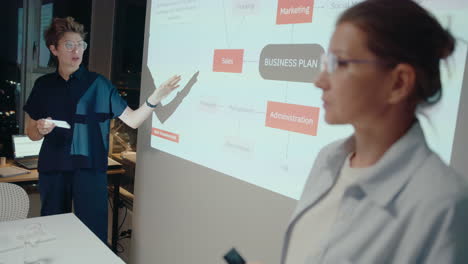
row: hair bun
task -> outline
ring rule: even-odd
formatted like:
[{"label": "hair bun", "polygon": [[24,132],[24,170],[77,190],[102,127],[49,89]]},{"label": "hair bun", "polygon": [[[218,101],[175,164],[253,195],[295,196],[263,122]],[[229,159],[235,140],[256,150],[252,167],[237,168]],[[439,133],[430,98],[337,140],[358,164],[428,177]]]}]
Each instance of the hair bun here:
[{"label": "hair bun", "polygon": [[439,52],[438,56],[440,59],[444,59],[448,57],[454,52],[455,48],[455,40],[448,30],[442,29],[443,31],[440,37],[440,39],[439,43],[440,47],[438,47]]}]

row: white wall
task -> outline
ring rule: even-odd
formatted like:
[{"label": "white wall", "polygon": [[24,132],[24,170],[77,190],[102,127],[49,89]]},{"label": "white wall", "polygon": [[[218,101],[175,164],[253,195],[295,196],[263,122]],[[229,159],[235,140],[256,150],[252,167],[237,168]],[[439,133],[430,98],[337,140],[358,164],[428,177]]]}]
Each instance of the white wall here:
[{"label": "white wall", "polygon": [[453,149],[452,151],[451,166],[460,173],[468,177],[468,117],[467,119],[468,113],[468,54],[465,67],[464,80],[462,92],[460,100],[460,105],[459,112],[457,120],[457,125],[455,133]]}]

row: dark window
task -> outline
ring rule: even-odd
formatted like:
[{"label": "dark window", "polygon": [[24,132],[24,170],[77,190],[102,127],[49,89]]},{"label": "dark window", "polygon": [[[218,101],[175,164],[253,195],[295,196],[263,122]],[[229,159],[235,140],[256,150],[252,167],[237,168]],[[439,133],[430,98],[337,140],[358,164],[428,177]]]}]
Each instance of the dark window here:
[{"label": "dark window", "polygon": [[[128,103],[129,107],[135,109],[139,107],[140,88],[143,53],[145,24],[146,6],[146,0],[116,0],[116,10],[113,49],[112,70],[112,82],[115,84],[121,95]],[[124,124],[119,119],[115,119],[115,123],[112,132],[113,138],[112,153],[120,153],[126,151],[136,151],[137,130],[130,128]],[[123,179],[122,186],[133,194],[134,172],[134,164],[123,162],[126,166],[126,174]]]}]

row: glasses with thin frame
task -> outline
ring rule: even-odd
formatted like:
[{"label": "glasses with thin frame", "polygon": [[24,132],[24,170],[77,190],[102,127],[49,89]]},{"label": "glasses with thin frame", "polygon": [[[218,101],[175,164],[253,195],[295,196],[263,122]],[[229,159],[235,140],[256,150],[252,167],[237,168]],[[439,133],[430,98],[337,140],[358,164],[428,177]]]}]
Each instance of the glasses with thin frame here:
[{"label": "glasses with thin frame", "polygon": [[330,74],[335,73],[339,66],[344,66],[350,63],[359,64],[380,64],[383,62],[378,60],[356,59],[342,59],[338,58],[335,54],[334,54],[330,52],[322,54],[321,59],[321,72],[325,71]]},{"label": "glasses with thin frame", "polygon": [[87,49],[87,44],[85,41],[81,41],[75,42],[76,41],[66,40],[68,41],[64,41],[63,44],[66,50],[70,52],[75,50],[75,49],[79,50],[83,50],[83,51]]}]

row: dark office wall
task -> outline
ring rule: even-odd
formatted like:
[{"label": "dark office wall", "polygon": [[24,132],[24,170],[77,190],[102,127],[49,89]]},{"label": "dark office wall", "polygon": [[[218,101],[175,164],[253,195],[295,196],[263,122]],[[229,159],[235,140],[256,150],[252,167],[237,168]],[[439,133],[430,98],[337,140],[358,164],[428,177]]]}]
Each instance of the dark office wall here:
[{"label": "dark office wall", "polygon": [[2,2],[2,13],[0,16],[0,23],[2,30],[2,41],[0,41],[0,59],[9,63],[15,63],[17,58],[17,47],[18,25],[18,8],[22,7],[22,0],[12,0]]},{"label": "dark office wall", "polygon": [[16,98],[18,94],[16,83],[20,81],[20,70],[16,63],[17,59],[18,41],[18,8],[22,7],[22,1],[12,0],[2,2],[2,14],[0,17],[0,25],[2,29],[2,37],[0,43],[0,156],[12,157],[11,134],[18,134],[17,118],[16,114],[17,106]]}]

